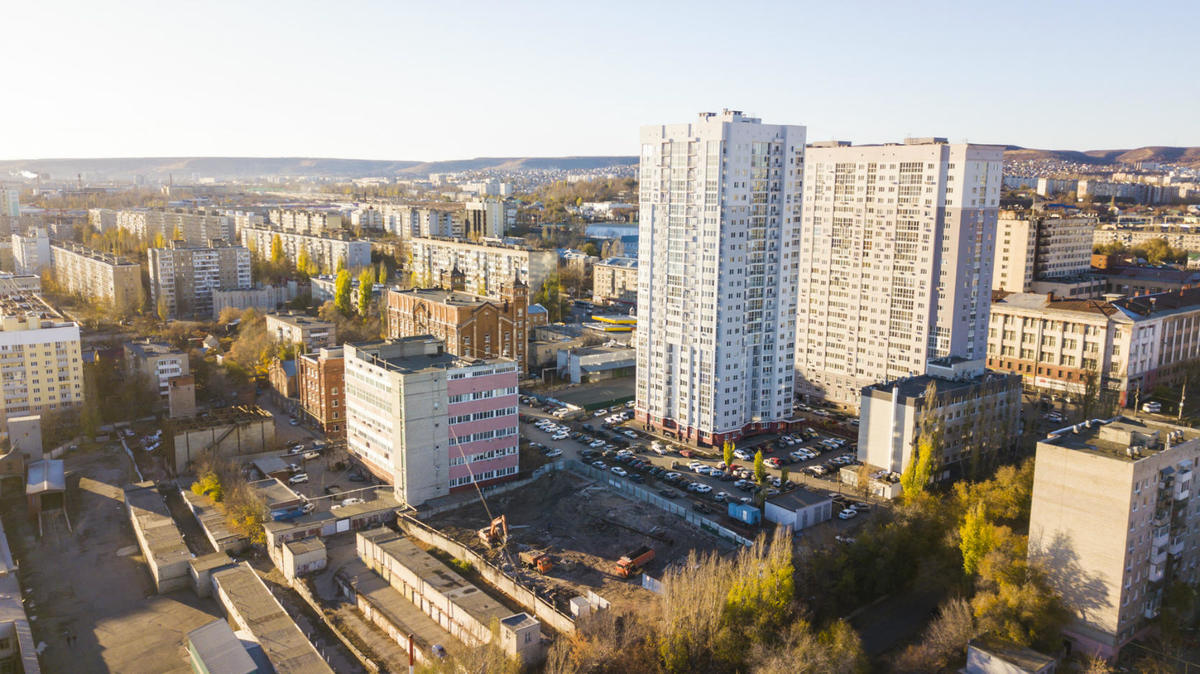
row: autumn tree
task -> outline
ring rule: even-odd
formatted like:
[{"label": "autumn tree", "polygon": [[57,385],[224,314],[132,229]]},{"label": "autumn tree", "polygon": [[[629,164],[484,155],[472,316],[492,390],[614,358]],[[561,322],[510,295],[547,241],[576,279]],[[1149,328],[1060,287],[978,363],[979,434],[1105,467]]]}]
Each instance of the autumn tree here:
[{"label": "autumn tree", "polygon": [[914,503],[924,495],[933,476],[935,456],[941,451],[941,422],[936,412],[938,406],[936,381],[931,380],[926,388],[922,404],[922,412],[916,450],[911,456],[901,475],[902,492],[906,503]]},{"label": "autumn tree", "polygon": [[284,256],[281,236],[277,233],[273,235],[271,242],[270,259],[272,264],[278,265],[284,261]]},{"label": "autumn tree", "polygon": [[334,304],[338,311],[348,317],[353,311],[351,300],[352,286],[350,275],[344,268],[338,271],[335,282],[335,289]]},{"label": "autumn tree", "polygon": [[763,456],[761,450],[757,450],[754,456],[753,467],[754,478],[757,484],[762,485],[765,483],[766,477],[766,470]]},{"label": "autumn tree", "polygon": [[963,557],[963,571],[969,576],[975,575],[978,571],[984,557],[995,546],[995,534],[993,525],[988,521],[985,502],[980,501],[975,503],[967,513],[959,529],[960,537],[959,547]]},{"label": "autumn tree", "polygon": [[734,444],[731,440],[726,440],[723,444],[723,461],[727,467],[733,464],[734,454],[735,449]]}]

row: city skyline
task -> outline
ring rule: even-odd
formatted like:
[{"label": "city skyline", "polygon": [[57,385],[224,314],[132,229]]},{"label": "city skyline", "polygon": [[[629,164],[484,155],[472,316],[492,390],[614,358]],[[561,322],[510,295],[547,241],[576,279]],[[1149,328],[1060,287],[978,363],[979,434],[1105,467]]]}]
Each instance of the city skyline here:
[{"label": "city skyline", "polygon": [[[479,4],[449,9],[366,2],[334,9],[300,4],[282,15],[265,6],[155,6],[134,2],[102,7],[72,2],[19,4],[11,13],[13,24],[34,28],[13,32],[0,49],[6,62],[26,65],[12,85],[31,105],[5,105],[0,122],[8,131],[0,159],[72,157],[289,156],[433,161],[485,156],[636,155],[636,128],[651,119],[687,119],[697,111],[736,108],[754,116],[806,124],[811,140],[842,139],[864,144],[939,133],[953,141],[1076,150],[1200,144],[1186,111],[1200,103],[1200,95],[1182,85],[1194,53],[1185,31],[1200,10],[1184,3],[1169,3],[1153,17],[1121,13],[1122,37],[1132,44],[1153,44],[1153,60],[1125,50],[1100,49],[1097,37],[1109,29],[1117,6],[1009,5],[985,8],[946,6],[922,13],[916,25],[903,6],[874,5],[867,11],[814,4],[779,7],[759,4],[721,15],[722,32],[696,40],[719,7],[708,4],[677,6],[536,7],[526,12]],[[1137,82],[1140,92],[1171,91],[1175,102],[1159,106],[1099,105],[1120,82]],[[677,27],[650,41],[630,27],[641,24]],[[54,26],[55,45],[49,50],[38,27]]]}]

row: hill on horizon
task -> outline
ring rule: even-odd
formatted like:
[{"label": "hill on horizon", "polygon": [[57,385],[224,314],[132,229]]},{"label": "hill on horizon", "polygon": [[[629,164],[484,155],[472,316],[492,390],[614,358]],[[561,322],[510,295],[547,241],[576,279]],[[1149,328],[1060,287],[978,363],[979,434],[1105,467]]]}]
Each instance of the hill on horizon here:
[{"label": "hill on horizon", "polygon": [[247,178],[270,175],[340,177],[354,178],[390,176],[417,177],[434,173],[473,170],[509,170],[532,169],[566,170],[593,169],[637,164],[636,156],[574,156],[570,157],[484,157],[447,161],[368,160],[333,158],[283,157],[156,157],[134,158],[83,158],[0,160],[0,177],[25,171],[48,175],[55,180],[71,179],[81,172],[93,179],[130,179],[138,175],[154,178],[165,178],[170,174],[180,182],[186,182],[192,174],[220,179]]},{"label": "hill on horizon", "polygon": [[1128,164],[1147,161],[1171,164],[1193,168],[1200,168],[1200,147],[1149,146],[1133,149],[1098,150],[1082,151],[1032,149],[1015,146],[1007,146],[1005,152],[1005,159],[1017,161],[1024,160],[1053,159],[1097,165]]}]

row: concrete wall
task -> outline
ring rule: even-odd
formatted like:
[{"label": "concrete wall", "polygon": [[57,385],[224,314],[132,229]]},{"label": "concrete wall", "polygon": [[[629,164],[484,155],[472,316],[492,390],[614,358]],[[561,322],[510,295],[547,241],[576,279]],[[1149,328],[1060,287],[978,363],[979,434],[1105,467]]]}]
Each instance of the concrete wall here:
[{"label": "concrete wall", "polygon": [[[275,447],[275,426],[272,418],[264,418],[233,424],[229,423],[177,433],[174,438],[175,461],[174,468],[177,473],[185,471],[188,464],[206,450],[213,449],[221,456],[229,457],[264,452]],[[225,435],[230,428],[236,425],[233,431]],[[212,446],[221,437],[220,444]]]}]

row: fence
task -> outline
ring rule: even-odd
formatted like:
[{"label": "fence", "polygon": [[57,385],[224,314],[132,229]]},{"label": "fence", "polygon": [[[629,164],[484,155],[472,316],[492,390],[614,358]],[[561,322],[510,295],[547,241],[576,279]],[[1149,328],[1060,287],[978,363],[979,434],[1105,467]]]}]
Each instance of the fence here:
[{"label": "fence", "polygon": [[[455,495],[451,498],[442,497],[426,503],[419,507],[415,517],[425,519],[434,515],[478,503],[478,496],[472,488],[470,491]],[[558,471],[563,470],[562,461],[546,464],[536,469],[526,478],[485,487],[481,489],[485,498],[494,495],[500,494],[527,486],[547,474]]]},{"label": "fence", "polygon": [[627,498],[652,505],[679,517],[703,531],[744,546],[752,545],[753,541],[691,510],[687,507],[664,498],[641,487],[630,480],[619,478],[606,470],[602,470],[575,460],[564,461],[566,469],[603,484],[621,493]]},{"label": "fence", "polygon": [[471,563],[483,578],[487,582],[531,612],[544,624],[561,633],[569,633],[575,630],[574,620],[524,586],[520,585],[518,581],[490,563],[481,556],[463,545],[445,536],[416,519],[402,513],[397,519],[397,523],[406,534],[436,548],[458,559]]}]

